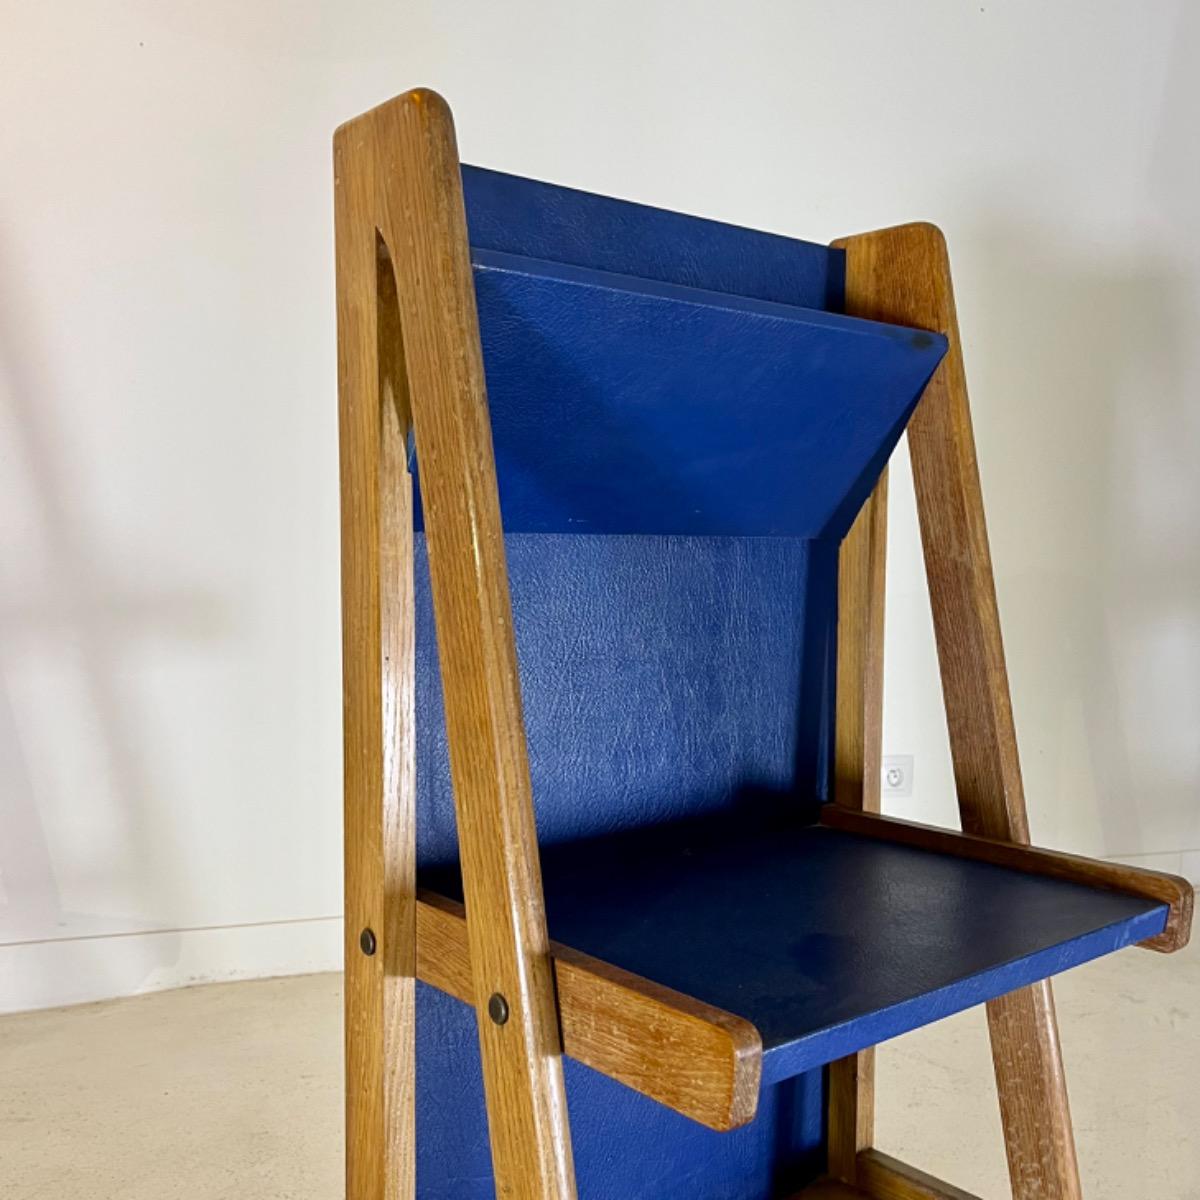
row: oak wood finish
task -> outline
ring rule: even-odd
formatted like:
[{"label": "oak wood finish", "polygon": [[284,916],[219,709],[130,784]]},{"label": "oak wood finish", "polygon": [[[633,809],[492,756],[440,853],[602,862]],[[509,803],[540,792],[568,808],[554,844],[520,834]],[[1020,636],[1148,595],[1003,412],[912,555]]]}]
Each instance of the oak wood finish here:
[{"label": "oak wood finish", "polygon": [[[569,1200],[575,1193],[556,1004],[544,913],[498,499],[456,144],[449,109],[436,93],[416,89],[341,126],[334,139],[338,227],[339,312],[348,348],[340,355],[343,426],[343,490],[349,510],[362,513],[349,534],[379,527],[378,500],[363,496],[363,451],[377,451],[379,411],[375,355],[360,330],[375,327],[378,243],[393,260],[409,407],[422,468],[422,488],[465,897],[468,939],[497,1195],[516,1200]],[[382,1150],[372,1083],[383,1050],[374,994],[357,980],[353,1023],[348,1023],[349,1059],[348,1175],[352,1200],[376,1196],[381,1171],[369,1156]],[[377,808],[382,784],[381,718],[377,682],[358,669],[351,681],[358,705],[348,736],[349,808]],[[357,663],[379,665],[378,587],[361,555],[352,554],[344,620],[347,653]],[[348,829],[356,903],[347,907],[348,937],[358,935],[353,921],[369,916],[380,929],[381,832],[374,816]],[[493,993],[505,997],[510,1018],[497,1025],[486,1014]]]},{"label": "oak wood finish", "polygon": [[[383,866],[384,914],[381,953],[383,973],[383,1042],[384,1200],[408,1200],[415,1195],[415,849],[415,681],[412,531],[412,479],[407,470],[405,438],[408,421],[392,398],[400,393],[384,385],[382,421],[380,556],[384,741],[383,799],[384,819]],[[402,381],[402,374],[389,375],[389,355],[381,349],[383,380]]]},{"label": "oak wood finish", "polygon": [[875,814],[844,810],[833,804],[821,809],[820,823],[834,829],[914,847],[1123,893],[1169,905],[1170,910],[1164,932],[1139,944],[1167,953],[1183,948],[1189,940],[1194,902],[1194,887],[1184,878],[1117,863],[985,838]]},{"label": "oak wood finish", "polygon": [[867,1149],[859,1156],[858,1185],[873,1200],[979,1200],[976,1196],[925,1173],[875,1149]]},{"label": "oak wood finish", "polygon": [[[846,312],[938,332],[949,338],[949,351],[927,388],[907,429],[961,818],[967,833],[1027,844],[1029,833],[953,293],[945,239],[936,227],[921,222],[854,236],[834,243],[846,251]],[[1045,981],[988,1003],[988,1018],[1014,1200],[1080,1200],[1081,1191],[1051,988]]]},{"label": "oak wood finish", "polygon": [[866,1150],[860,1156],[858,1183],[853,1185],[835,1178],[821,1178],[803,1189],[790,1200],[980,1200],[975,1196],[948,1184],[876,1150]]},{"label": "oak wood finish", "polygon": [[415,1195],[415,911],[416,844],[415,831],[415,623],[413,563],[413,482],[408,470],[406,441],[411,419],[395,285],[391,263],[377,245],[376,264],[380,418],[381,422],[379,554],[383,697],[383,864],[384,914],[382,946],[383,986],[384,1200],[408,1200]]},{"label": "oak wood finish", "polygon": [[[412,1200],[415,1195],[415,907],[413,681],[412,483],[404,456],[409,410],[395,289],[390,264],[378,254],[373,223],[362,228],[360,214],[370,207],[370,178],[354,172],[342,175],[335,193],[341,494],[344,709],[346,1188],[349,1200]],[[359,945],[364,930],[376,939],[376,952],[368,956]]]},{"label": "oak wood finish", "polygon": [[[755,1027],[748,1021],[552,941],[551,948],[560,1012],[564,1053],[708,1127],[723,1133],[748,1123],[756,1113],[761,1075],[761,1040]],[[435,893],[420,891],[417,910],[417,977],[449,994],[469,1002],[471,991],[470,959],[463,905]]]},{"label": "oak wood finish", "polygon": [[846,1183],[859,1183],[859,1157],[861,1152],[871,1146],[874,1137],[875,1085],[876,1048],[872,1047],[829,1063],[828,1073],[827,1152],[827,1169],[832,1177]]},{"label": "oak wood finish", "polygon": [[834,776],[834,802],[850,810],[880,811],[881,764],[883,711],[883,671],[888,478],[886,467],[839,549]]},{"label": "oak wood finish", "polygon": [[[880,804],[883,703],[883,672],[887,515],[887,475],[886,468],[839,549],[836,708],[834,754],[834,804],[848,811],[879,812]],[[873,1143],[875,1048],[869,1048],[830,1064],[828,1078],[828,1170],[833,1178],[848,1183],[856,1183],[859,1153]]]},{"label": "oak wood finish", "polygon": [[864,1192],[839,1180],[828,1178],[822,1178],[809,1185],[793,1196],[790,1200],[870,1200],[869,1196]]}]

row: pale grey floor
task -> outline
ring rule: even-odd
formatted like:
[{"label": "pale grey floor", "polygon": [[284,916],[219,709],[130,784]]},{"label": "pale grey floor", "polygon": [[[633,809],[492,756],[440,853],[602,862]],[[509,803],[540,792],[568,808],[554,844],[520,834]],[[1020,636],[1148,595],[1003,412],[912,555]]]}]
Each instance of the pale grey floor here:
[{"label": "pale grey floor", "polygon": [[[0,1018],[0,1196],[8,1200],[332,1200],[341,1196],[340,976],[324,975],[195,988],[100,1004]],[[1200,954],[1190,950],[1170,958],[1131,950],[1075,971],[1058,982],[1059,1010],[1087,1200],[1200,1200]],[[1004,1162],[983,1018],[973,1011],[880,1049],[879,1146],[990,1200],[1006,1198]]]}]

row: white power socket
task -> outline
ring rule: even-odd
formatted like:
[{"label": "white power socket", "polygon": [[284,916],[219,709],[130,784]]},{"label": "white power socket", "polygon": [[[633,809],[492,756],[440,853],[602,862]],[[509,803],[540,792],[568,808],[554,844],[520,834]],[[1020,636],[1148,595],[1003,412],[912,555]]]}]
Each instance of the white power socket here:
[{"label": "white power socket", "polygon": [[898,797],[911,797],[913,792],[914,758],[912,755],[895,755],[882,758],[882,792],[885,796]]}]

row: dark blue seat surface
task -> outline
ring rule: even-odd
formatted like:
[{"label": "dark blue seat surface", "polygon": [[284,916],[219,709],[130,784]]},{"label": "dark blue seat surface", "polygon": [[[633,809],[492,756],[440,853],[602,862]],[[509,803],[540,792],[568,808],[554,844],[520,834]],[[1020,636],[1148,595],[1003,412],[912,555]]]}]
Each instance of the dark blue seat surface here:
[{"label": "dark blue seat surface", "polygon": [[[821,828],[792,825],[768,802],[765,816],[751,804],[739,813],[547,848],[542,856],[550,934],[560,942],[749,1019],[764,1038],[764,1083],[784,1079],[1161,932],[1168,910],[1152,901]],[[426,878],[435,887],[454,891],[454,877]]]}]

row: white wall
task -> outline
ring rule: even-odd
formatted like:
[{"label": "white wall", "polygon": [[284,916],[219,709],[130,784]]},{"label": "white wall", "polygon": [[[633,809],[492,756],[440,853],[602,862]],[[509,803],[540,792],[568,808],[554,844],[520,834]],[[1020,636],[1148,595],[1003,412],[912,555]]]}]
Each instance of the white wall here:
[{"label": "white wall", "polygon": [[[205,979],[336,967],[340,898],[338,582],[330,136],[337,122],[418,82],[441,89],[455,107],[464,158],[486,165],[817,240],[907,219],[935,219],[951,238],[1035,835],[1047,843],[1200,871],[1200,471],[1198,90],[1200,11],[1183,3],[798,3],[369,3],[362,0],[0,3],[0,539],[0,1008],[60,1003]],[[916,794],[902,811],[947,820],[954,806],[914,524],[901,468],[894,488],[887,750],[916,755]]]}]

